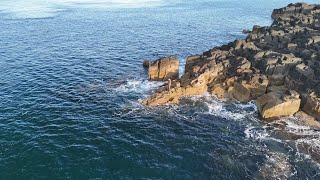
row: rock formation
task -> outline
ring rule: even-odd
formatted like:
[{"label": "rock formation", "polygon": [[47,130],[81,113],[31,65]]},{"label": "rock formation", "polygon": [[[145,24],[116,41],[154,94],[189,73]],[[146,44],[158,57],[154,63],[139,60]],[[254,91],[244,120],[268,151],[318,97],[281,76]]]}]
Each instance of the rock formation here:
[{"label": "rock formation", "polygon": [[302,3],[290,4],[286,7],[274,10],[272,14],[274,21],[271,26],[262,27],[255,25],[244,40],[237,40],[221,47],[216,47],[202,54],[189,56],[187,59],[183,76],[177,80],[177,60],[170,58],[162,59],[155,62],[150,65],[149,74],[149,80],[162,80],[175,79],[172,84],[170,89],[165,85],[159,88],[155,94],[145,100],[144,104],[150,106],[156,106],[168,103],[177,104],[181,97],[202,94],[208,92],[217,97],[242,102],[248,102],[252,100],[256,100],[257,107],[263,119],[273,119],[286,116],[290,116],[301,110],[314,117],[320,121],[320,9],[320,5],[310,5]]},{"label": "rock formation", "polygon": [[270,92],[258,98],[256,102],[257,107],[263,119],[274,119],[287,116],[291,116],[298,112],[300,107],[300,103],[301,101],[297,92],[293,91],[288,91],[282,92],[277,91],[279,92]]},{"label": "rock formation", "polygon": [[179,62],[177,58],[173,57],[170,57],[166,58],[162,58],[157,60],[153,62],[149,65],[149,76],[148,74],[149,80],[156,81],[165,81],[170,80],[168,79],[174,80],[179,78]]}]

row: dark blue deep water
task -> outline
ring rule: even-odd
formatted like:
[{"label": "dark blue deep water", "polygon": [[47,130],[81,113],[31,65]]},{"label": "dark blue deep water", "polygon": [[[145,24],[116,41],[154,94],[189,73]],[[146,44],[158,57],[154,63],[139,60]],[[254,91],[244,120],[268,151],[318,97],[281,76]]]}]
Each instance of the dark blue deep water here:
[{"label": "dark blue deep water", "polygon": [[[139,104],[160,84],[146,81],[148,72],[142,67],[142,59],[156,59],[163,56],[176,55],[180,60],[182,73],[185,59],[188,55],[202,52],[211,48],[246,36],[240,32],[244,29],[250,29],[254,25],[268,25],[272,22],[270,16],[273,9],[287,5],[290,0],[231,0],[159,1],[152,3],[145,1],[125,1],[121,4],[110,1],[84,1],[78,0],[40,1],[20,1],[0,0],[0,179],[195,179],[320,179],[320,132],[314,129],[297,125],[294,118],[267,124],[258,119],[254,104],[238,104],[222,102],[208,95],[186,98],[177,106],[167,106],[151,109]],[[288,125],[284,128],[277,126],[282,121],[286,121]],[[308,0],[310,4],[318,1]]]}]

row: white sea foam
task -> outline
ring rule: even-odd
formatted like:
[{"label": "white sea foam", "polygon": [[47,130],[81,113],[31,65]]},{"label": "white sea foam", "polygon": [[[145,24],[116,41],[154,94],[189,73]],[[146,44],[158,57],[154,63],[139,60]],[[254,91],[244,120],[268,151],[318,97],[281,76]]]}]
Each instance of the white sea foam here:
[{"label": "white sea foam", "polygon": [[260,168],[260,176],[264,177],[262,178],[265,179],[286,179],[296,173],[295,169],[293,168],[289,161],[289,157],[286,155],[282,153],[276,152],[272,152],[268,154],[266,154],[266,157],[267,159],[264,165]]},{"label": "white sea foam", "polygon": [[0,12],[8,14],[14,18],[43,18],[52,17],[56,15],[60,12],[71,7],[86,8],[137,8],[142,7],[159,6],[163,4],[162,0],[26,0],[14,0],[16,1],[8,0],[2,0],[0,4]]},{"label": "white sea foam", "polygon": [[320,131],[314,129],[308,126],[305,126],[297,124],[294,119],[288,119],[284,122],[286,122],[286,130],[297,135],[304,136],[310,136],[319,137],[320,139]]},{"label": "white sea foam", "polygon": [[239,113],[227,110],[221,103],[217,102],[212,103],[212,102],[207,104],[209,109],[209,113],[215,115],[228,119],[238,120],[242,119],[247,115],[244,113]]},{"label": "white sea foam", "polygon": [[[318,160],[320,156],[320,131],[316,129],[305,126],[299,124],[299,120],[295,118],[291,117],[292,118],[284,118],[280,120],[266,124],[268,125],[261,126],[261,127],[253,125],[248,125],[245,131],[246,137],[252,139],[259,141],[273,141],[277,142],[282,143],[287,147],[292,149],[292,150],[296,151],[295,157],[295,161],[303,161],[307,160],[311,162],[320,168],[320,164]],[[292,138],[287,138],[281,139],[281,137],[274,137],[272,134],[277,131],[278,133],[275,134],[283,133]],[[280,128],[277,126],[280,125]]]},{"label": "white sea foam", "polygon": [[235,104],[235,107],[239,109],[240,109],[240,112],[236,111],[231,111],[226,108],[226,102],[222,101],[224,100],[219,100],[207,93],[203,95],[193,96],[188,99],[195,101],[199,101],[200,100],[205,103],[208,109],[208,113],[207,111],[206,113],[210,114],[224,118],[228,119],[239,120],[243,119],[243,118],[252,113],[254,113],[254,111],[247,112],[244,110],[242,110],[250,106],[251,106],[251,104],[245,105]]},{"label": "white sea foam", "polygon": [[257,140],[262,140],[266,139],[271,136],[270,135],[269,133],[266,129],[262,128],[258,128],[254,126],[248,126],[245,130],[244,132],[246,136],[246,138],[249,138]]},{"label": "white sea foam", "polygon": [[128,80],[123,84],[122,84],[116,88],[115,89],[116,92],[129,93],[127,92],[138,93],[144,93],[157,88],[164,84],[161,82],[152,82],[145,80]]}]

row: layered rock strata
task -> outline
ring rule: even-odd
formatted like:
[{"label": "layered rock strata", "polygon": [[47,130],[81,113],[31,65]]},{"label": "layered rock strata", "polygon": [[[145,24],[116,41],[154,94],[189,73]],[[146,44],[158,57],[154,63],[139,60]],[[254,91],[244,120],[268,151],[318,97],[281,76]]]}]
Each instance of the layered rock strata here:
[{"label": "layered rock strata", "polygon": [[[314,117],[320,121],[320,9],[320,5],[312,5],[302,3],[290,4],[286,7],[274,10],[272,14],[274,20],[271,26],[262,27],[260,26],[254,26],[252,30],[244,40],[237,40],[221,47],[216,47],[202,54],[189,56],[187,59],[184,73],[180,79],[164,76],[159,72],[168,71],[172,71],[171,67],[167,71],[165,65],[162,69],[158,64],[151,64],[149,71],[149,80],[158,80],[177,79],[169,85],[167,84],[157,90],[155,94],[146,99],[143,103],[149,106],[156,106],[169,103],[174,104],[178,103],[181,97],[193,95],[199,95],[208,92],[217,97],[242,102],[248,102],[252,100],[256,100],[256,104],[261,115],[265,119],[274,119],[286,116],[290,116],[301,110]],[[174,77],[178,77],[175,73]]]}]

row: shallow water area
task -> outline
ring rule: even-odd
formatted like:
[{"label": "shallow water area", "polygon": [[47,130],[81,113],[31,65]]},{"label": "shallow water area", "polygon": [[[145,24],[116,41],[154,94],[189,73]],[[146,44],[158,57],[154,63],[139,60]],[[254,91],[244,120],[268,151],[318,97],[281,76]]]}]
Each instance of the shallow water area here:
[{"label": "shallow water area", "polygon": [[263,178],[298,179],[320,179],[320,133],[318,129],[302,126],[293,117],[269,123],[260,120],[253,102],[246,104],[231,103],[206,95],[184,98],[178,106],[169,105],[155,108],[149,108],[142,105],[141,101],[163,83],[147,81],[147,70],[142,67],[143,59],[156,59],[160,57],[174,55],[180,59],[182,73],[187,55],[200,53],[214,47],[246,36],[240,32],[244,29],[251,29],[253,25],[270,25],[272,9],[287,5],[290,1],[267,1],[200,0],[185,2],[176,0],[166,1],[116,1],[98,0],[20,1],[14,2],[3,0],[0,5],[0,179],[68,179],[217,179],[258,179]]}]

